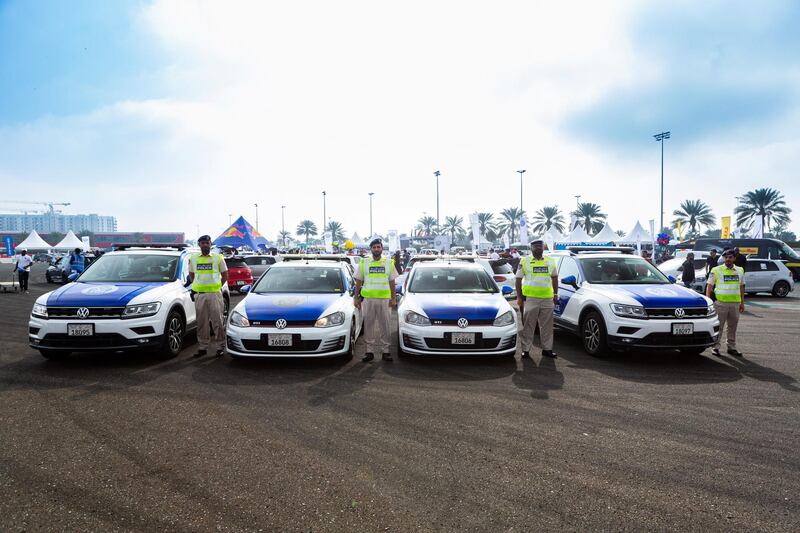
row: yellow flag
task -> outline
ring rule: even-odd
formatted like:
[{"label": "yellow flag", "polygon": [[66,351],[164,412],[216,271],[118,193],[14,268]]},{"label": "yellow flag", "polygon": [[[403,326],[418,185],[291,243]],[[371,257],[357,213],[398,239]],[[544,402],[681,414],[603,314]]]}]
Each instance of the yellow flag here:
[{"label": "yellow flag", "polygon": [[731,216],[722,216],[721,219],[721,234],[720,238],[725,239],[729,239],[731,234]]},{"label": "yellow flag", "polygon": [[682,226],[680,220],[676,221],[677,225],[677,229],[679,237],[679,240],[682,240]]}]

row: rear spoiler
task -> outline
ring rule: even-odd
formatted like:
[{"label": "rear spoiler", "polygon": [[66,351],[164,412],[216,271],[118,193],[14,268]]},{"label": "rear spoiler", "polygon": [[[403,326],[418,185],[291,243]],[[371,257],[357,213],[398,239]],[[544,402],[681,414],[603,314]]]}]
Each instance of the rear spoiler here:
[{"label": "rear spoiler", "polygon": [[633,254],[634,250],[634,247],[616,246],[568,246],[567,250],[574,253],[580,253],[593,252],[604,253],[615,252],[623,254]]},{"label": "rear spoiler", "polygon": [[111,245],[111,249],[115,251],[134,249],[161,249],[182,250],[190,247],[190,245],[183,243],[161,244],[163,243],[115,243]]}]

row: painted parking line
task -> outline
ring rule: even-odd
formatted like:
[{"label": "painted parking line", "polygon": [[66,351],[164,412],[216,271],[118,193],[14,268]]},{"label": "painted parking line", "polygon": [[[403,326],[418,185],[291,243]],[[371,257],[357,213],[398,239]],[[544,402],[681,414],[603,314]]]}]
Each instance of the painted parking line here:
[{"label": "painted parking line", "polygon": [[771,309],[785,310],[796,311],[800,311],[800,302],[796,303],[793,302],[787,303],[757,302],[753,301],[745,300],[745,305],[750,305],[756,307]]}]

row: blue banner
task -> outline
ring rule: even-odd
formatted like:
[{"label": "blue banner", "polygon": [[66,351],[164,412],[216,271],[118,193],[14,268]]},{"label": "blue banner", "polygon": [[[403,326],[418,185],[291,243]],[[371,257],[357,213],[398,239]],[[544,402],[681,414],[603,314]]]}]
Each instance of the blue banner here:
[{"label": "blue banner", "polygon": [[14,252],[13,248],[13,240],[12,236],[4,236],[5,252],[5,253],[8,257],[13,256]]}]

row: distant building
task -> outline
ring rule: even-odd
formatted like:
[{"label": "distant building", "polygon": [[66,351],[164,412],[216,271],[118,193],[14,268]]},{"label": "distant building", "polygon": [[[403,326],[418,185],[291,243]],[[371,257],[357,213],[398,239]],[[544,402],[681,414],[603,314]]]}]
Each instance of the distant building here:
[{"label": "distant building", "polygon": [[103,216],[96,214],[87,214],[69,215],[58,213],[44,213],[40,214],[0,214],[0,231],[27,233],[35,229],[39,234],[54,233],[65,233],[70,230],[78,233],[87,231],[95,233],[117,231],[117,221],[115,216]]},{"label": "distant building", "polygon": [[[110,249],[113,244],[128,244],[132,243],[145,244],[181,244],[185,242],[185,233],[181,232],[99,232],[94,234],[90,240],[90,244],[92,248]],[[2,246],[3,240],[6,236],[11,236],[14,247],[28,237],[28,232],[8,232],[0,231],[0,246]],[[44,240],[53,246],[64,237],[63,232],[52,232],[50,233],[41,235]]]}]

